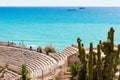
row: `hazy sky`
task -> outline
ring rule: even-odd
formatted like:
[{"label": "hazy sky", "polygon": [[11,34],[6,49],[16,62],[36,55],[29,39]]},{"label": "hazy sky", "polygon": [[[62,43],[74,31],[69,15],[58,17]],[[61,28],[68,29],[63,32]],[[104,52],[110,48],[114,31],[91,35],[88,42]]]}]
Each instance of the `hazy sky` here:
[{"label": "hazy sky", "polygon": [[120,0],[0,0],[0,6],[120,6]]}]

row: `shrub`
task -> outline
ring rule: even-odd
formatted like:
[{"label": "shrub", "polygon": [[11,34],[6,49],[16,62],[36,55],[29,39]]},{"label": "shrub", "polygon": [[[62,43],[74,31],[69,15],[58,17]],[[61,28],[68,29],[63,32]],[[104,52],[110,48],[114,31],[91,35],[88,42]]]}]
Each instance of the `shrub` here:
[{"label": "shrub", "polygon": [[46,46],[44,49],[44,51],[52,53],[56,53],[56,51],[54,47],[50,46]]},{"label": "shrub", "polygon": [[39,46],[36,48],[43,49],[41,48],[43,47]]},{"label": "shrub", "polygon": [[37,47],[37,52],[43,53],[42,52],[42,47],[40,46]]},{"label": "shrub", "polygon": [[77,76],[77,75],[79,71],[79,66],[80,66],[78,62],[73,63],[70,67],[70,70],[73,77],[72,78],[72,79]]},{"label": "shrub", "polygon": [[30,74],[29,73],[27,69],[27,66],[26,65],[22,65],[21,68],[21,74],[22,76],[20,80],[31,80]]}]

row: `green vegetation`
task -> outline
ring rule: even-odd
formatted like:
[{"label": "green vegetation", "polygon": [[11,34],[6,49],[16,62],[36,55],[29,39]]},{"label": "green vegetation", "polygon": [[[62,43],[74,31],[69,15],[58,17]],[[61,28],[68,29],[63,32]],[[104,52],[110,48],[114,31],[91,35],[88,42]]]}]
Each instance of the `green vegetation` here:
[{"label": "green vegetation", "polygon": [[24,44],[20,47],[25,48],[26,48],[28,47]]},{"label": "green vegetation", "polygon": [[20,79],[17,80],[31,80],[32,78],[31,79],[28,71],[26,65],[22,65],[21,68],[21,75],[22,75]]},{"label": "green vegetation", "polygon": [[[76,71],[76,69],[72,69],[70,70],[74,70],[70,72],[72,72],[73,73],[74,71],[77,72],[77,75],[75,72],[73,76],[73,77],[77,77],[77,80],[116,80],[114,79],[120,80],[120,77],[116,77],[115,73],[118,71],[117,66],[119,63],[120,47],[120,43],[118,46],[118,50],[115,50],[114,47],[114,30],[112,27],[108,33],[107,41],[104,42],[100,41],[97,47],[97,52],[94,52],[93,49],[93,45],[94,44],[90,43],[89,54],[86,54],[85,51],[83,43],[81,46],[81,39],[79,38],[77,39],[79,52],[79,57],[78,55],[80,63],[80,64],[79,68],[77,68],[78,70]],[[102,53],[104,53],[105,57],[104,57],[100,56],[103,54]],[[79,66],[77,65],[76,65],[77,67]],[[75,68],[75,65],[74,66]]]},{"label": "green vegetation", "polygon": [[44,51],[51,53],[56,53],[56,51],[54,47],[50,46],[46,46],[44,49]]},{"label": "green vegetation", "polygon": [[40,46],[37,47],[37,52],[43,53],[42,52],[42,47]]},{"label": "green vegetation", "polygon": [[42,47],[40,46],[36,47],[39,49],[42,49]]},{"label": "green vegetation", "polygon": [[93,80],[93,53],[94,55],[93,50],[93,46],[91,42],[90,45],[90,49],[89,54],[88,67],[88,80]]},{"label": "green vegetation", "polygon": [[79,66],[80,66],[78,62],[73,63],[70,67],[70,70],[73,77],[71,78],[74,79],[76,77],[79,71],[77,70],[79,70]]}]

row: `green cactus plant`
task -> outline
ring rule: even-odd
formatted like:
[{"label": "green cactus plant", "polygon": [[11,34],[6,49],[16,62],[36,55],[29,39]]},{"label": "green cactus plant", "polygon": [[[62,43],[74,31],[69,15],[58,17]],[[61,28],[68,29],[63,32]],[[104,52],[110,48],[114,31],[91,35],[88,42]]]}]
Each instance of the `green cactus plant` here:
[{"label": "green cactus plant", "polygon": [[[108,34],[107,41],[105,42],[100,41],[98,46],[97,47],[97,53],[93,51],[93,45],[94,44],[90,43],[89,54],[86,54],[85,51],[83,43],[81,46],[81,39],[79,38],[77,39],[79,52],[79,57],[81,64],[80,69],[78,75],[78,80],[114,80],[116,79],[115,75],[116,77],[115,73],[118,71],[117,67],[119,63],[120,49],[120,45],[119,43],[117,52],[115,49],[114,51],[114,34],[115,30],[112,28],[111,27],[109,32],[108,30]],[[101,53],[104,53],[105,56],[103,57],[102,58]],[[86,60],[86,55],[88,55],[88,56]],[[120,75],[118,79],[119,80],[120,80]]]},{"label": "green cactus plant", "polygon": [[87,66],[87,61],[85,59],[85,53],[84,44],[81,45],[81,39],[79,38],[77,38],[78,47],[79,51],[79,55],[78,56],[81,64],[80,69],[78,75],[78,80],[86,80],[87,67],[86,64]]},{"label": "green cactus plant", "polygon": [[102,64],[101,66],[102,63],[101,58],[100,45],[98,45],[97,48],[97,80],[103,80],[102,77]]},{"label": "green cactus plant", "polygon": [[80,60],[81,58],[81,39],[79,38],[77,38],[78,47],[79,53],[79,54],[78,56]]},{"label": "green cactus plant", "polygon": [[87,75],[87,61],[85,59],[85,52],[84,45],[82,43],[81,50],[81,67],[78,78],[80,80],[86,80],[87,76],[86,73]]},{"label": "green cactus plant", "polygon": [[[118,54],[117,54],[117,60],[118,60],[117,62],[118,62],[118,65],[120,63],[119,61],[120,58],[119,57],[120,56],[120,44],[118,45]],[[119,77],[118,80],[120,80],[120,74],[119,74]],[[120,70],[119,70],[120,71]],[[120,72],[119,72],[120,73]]]},{"label": "green cactus plant", "polygon": [[94,44],[90,43],[89,55],[88,68],[88,80],[93,80],[93,45]]},{"label": "green cactus plant", "polygon": [[111,34],[110,35],[111,47],[111,51],[113,51],[114,47],[114,34],[115,30],[111,27],[110,32]]}]

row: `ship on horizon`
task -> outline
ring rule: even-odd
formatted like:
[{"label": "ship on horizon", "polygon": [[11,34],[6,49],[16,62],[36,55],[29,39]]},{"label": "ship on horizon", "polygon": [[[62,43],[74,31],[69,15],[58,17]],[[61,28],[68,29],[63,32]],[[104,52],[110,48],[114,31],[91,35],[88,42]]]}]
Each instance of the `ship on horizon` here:
[{"label": "ship on horizon", "polygon": [[71,9],[67,9],[67,11],[76,11],[76,9],[74,8],[69,8]]},{"label": "ship on horizon", "polygon": [[85,7],[79,7],[79,9],[85,9]]}]

